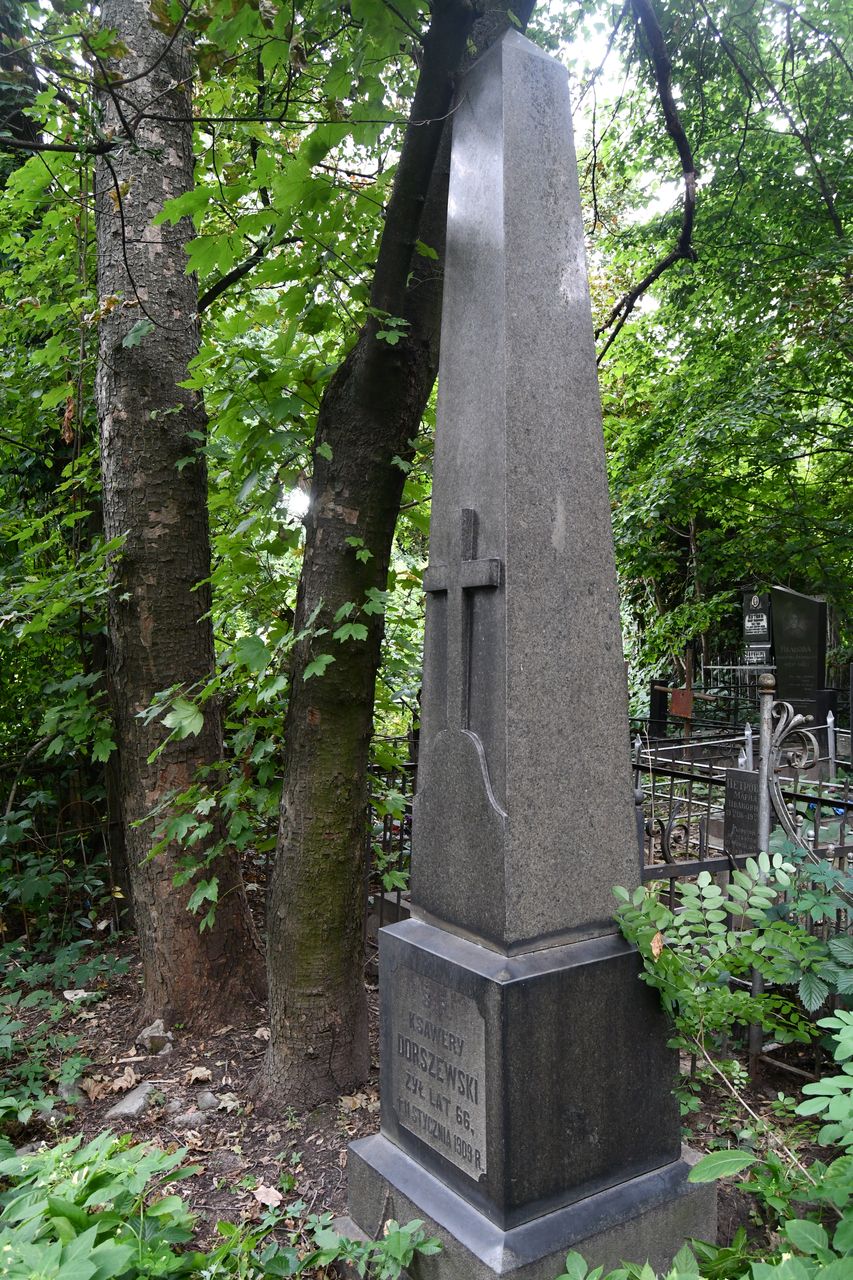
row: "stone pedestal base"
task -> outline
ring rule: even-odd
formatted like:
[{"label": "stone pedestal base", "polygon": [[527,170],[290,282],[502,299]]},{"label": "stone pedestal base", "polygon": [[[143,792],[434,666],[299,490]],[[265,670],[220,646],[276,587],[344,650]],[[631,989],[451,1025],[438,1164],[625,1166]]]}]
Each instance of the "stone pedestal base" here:
[{"label": "stone pedestal base", "polygon": [[639,956],[617,934],[511,957],[497,953],[415,918],[380,932],[381,1134],[505,1231],[678,1161],[681,1147],[678,1105],[673,1093],[677,1064],[667,1042],[670,1029],[654,992],[639,980]]},{"label": "stone pedestal base", "polygon": [[688,1237],[715,1238],[716,1188],[686,1181],[694,1156],[680,1147],[674,1054],[667,1048],[668,1025],[653,994],[640,980],[637,953],[614,934],[509,957],[415,919],[381,930],[381,1133],[349,1147],[349,1212],[355,1231],[376,1239],[387,1220],[422,1219],[443,1244],[442,1254],[415,1260],[411,1280],[485,1280],[502,1275],[517,1280],[556,1280],[569,1250],[581,1252],[591,1264],[611,1268],[626,1259],[665,1268]]},{"label": "stone pedestal base", "polygon": [[513,1280],[553,1280],[564,1270],[565,1254],[574,1249],[591,1264],[611,1269],[623,1261],[649,1261],[654,1269],[663,1271],[688,1237],[716,1238],[716,1193],[713,1185],[687,1183],[687,1175],[697,1156],[685,1148],[679,1160],[510,1229],[503,1230],[381,1134],[351,1144],[348,1163],[350,1217],[335,1224],[342,1235],[378,1237],[390,1217],[404,1223],[415,1218],[423,1219],[426,1233],[442,1240],[441,1254],[417,1257],[410,1271],[411,1280],[490,1280],[498,1275]]}]

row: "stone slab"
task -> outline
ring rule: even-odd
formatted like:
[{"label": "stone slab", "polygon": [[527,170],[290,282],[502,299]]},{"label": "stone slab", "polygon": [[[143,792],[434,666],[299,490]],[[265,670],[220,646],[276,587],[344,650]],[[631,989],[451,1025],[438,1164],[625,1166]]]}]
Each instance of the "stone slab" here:
[{"label": "stone slab", "polygon": [[813,714],[813,704],[817,691],[824,688],[826,681],[826,650],[827,606],[825,602],[775,585],[770,591],[776,672],[776,697],[799,706],[804,703],[810,704],[805,714]]},{"label": "stone slab", "polygon": [[423,1218],[426,1232],[441,1239],[441,1254],[417,1258],[410,1271],[411,1280],[489,1280],[497,1275],[512,1280],[552,1280],[563,1270],[566,1252],[577,1249],[591,1265],[603,1265],[607,1271],[624,1261],[649,1261],[656,1270],[664,1270],[688,1237],[713,1240],[716,1232],[716,1197],[714,1185],[687,1183],[687,1175],[697,1156],[685,1148],[677,1161],[505,1232],[381,1135],[375,1135],[350,1145],[348,1160],[350,1222],[340,1219],[335,1228],[343,1235],[377,1238],[389,1217],[401,1222]]},{"label": "stone slab", "polygon": [[674,1090],[676,1057],[667,1047],[669,1027],[654,993],[640,981],[637,952],[616,935],[513,957],[504,956],[418,920],[409,920],[380,932],[382,1132],[505,1229],[619,1181],[674,1161],[680,1148],[680,1122]]}]

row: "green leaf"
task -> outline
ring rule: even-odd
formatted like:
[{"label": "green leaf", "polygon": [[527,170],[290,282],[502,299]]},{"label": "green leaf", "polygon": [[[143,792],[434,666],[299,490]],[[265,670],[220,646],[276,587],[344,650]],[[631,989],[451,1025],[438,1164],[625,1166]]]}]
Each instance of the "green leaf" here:
[{"label": "green leaf", "polygon": [[853,1253],[853,1210],[848,1210],[835,1231],[833,1242],[833,1246],[837,1252]]},{"label": "green leaf", "polygon": [[203,713],[193,704],[183,698],[179,697],[173,701],[170,711],[163,718],[164,725],[173,730],[177,739],[183,739],[191,735],[196,736],[200,733],[204,725]]},{"label": "green leaf", "polygon": [[[811,1274],[800,1259],[793,1257],[787,1257],[777,1264],[758,1262],[752,1264],[752,1280],[811,1280]],[[821,1270],[821,1278],[825,1274]]]},{"label": "green leaf", "polygon": [[435,249],[418,239],[415,243],[415,250],[422,257],[434,260],[438,260],[439,255]]},{"label": "green leaf", "polygon": [[272,655],[263,640],[256,636],[243,636],[234,647],[234,656],[237,662],[244,666],[253,673],[258,673],[264,670],[269,663]]},{"label": "green leaf", "polygon": [[803,1116],[809,1116],[818,1114],[826,1108],[829,1100],[826,1096],[814,1098],[807,1098],[796,1106],[796,1114]]},{"label": "green leaf", "polygon": [[823,1261],[815,1275],[815,1280],[850,1280],[851,1272],[851,1258],[840,1258],[827,1263]]},{"label": "green leaf", "polygon": [[710,1153],[704,1157],[691,1169],[688,1179],[691,1183],[700,1183],[709,1182],[738,1173],[755,1163],[757,1157],[753,1154],[739,1149],[730,1149]]},{"label": "green leaf", "polygon": [[110,737],[102,737],[97,739],[93,745],[92,754],[92,760],[96,762],[106,762],[116,748],[116,743]]},{"label": "green leaf", "polygon": [[830,951],[836,960],[843,964],[853,966],[853,937],[844,933],[830,939],[827,944]]},{"label": "green leaf", "polygon": [[585,1259],[578,1253],[572,1250],[566,1257],[564,1273],[557,1280],[585,1280],[588,1269]]},{"label": "green leaf", "polygon": [[123,348],[133,348],[139,345],[148,334],[152,332],[155,326],[151,320],[147,317],[141,317],[134,325],[122,341]]},{"label": "green leaf", "polygon": [[333,634],[333,638],[339,642],[343,642],[349,639],[362,641],[366,639],[368,635],[368,629],[364,624],[358,623],[345,623],[336,630]]},{"label": "green leaf", "polygon": [[812,1013],[821,1007],[829,995],[829,987],[812,970],[803,973],[798,986],[798,994],[805,1008]]},{"label": "green leaf", "polygon": [[215,904],[218,900],[218,877],[213,877],[208,881],[199,881],[189,899],[187,905],[189,911],[196,912],[206,900]]},{"label": "green leaf", "polygon": [[332,461],[333,453],[331,446],[326,442],[322,442],[316,446],[316,453],[320,456],[329,461]]},{"label": "green leaf", "polygon": [[803,1219],[788,1220],[784,1225],[784,1232],[799,1251],[808,1255],[814,1255],[819,1250],[827,1249],[829,1242],[826,1231],[819,1224]]},{"label": "green leaf", "polygon": [[306,682],[309,678],[322,676],[326,669],[335,659],[331,654],[321,654],[305,666],[302,679]]}]

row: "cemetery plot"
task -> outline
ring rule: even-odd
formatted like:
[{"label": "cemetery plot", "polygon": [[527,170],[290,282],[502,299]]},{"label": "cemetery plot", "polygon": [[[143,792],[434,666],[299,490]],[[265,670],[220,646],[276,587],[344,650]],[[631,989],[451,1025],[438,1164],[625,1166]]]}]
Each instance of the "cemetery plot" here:
[{"label": "cemetery plot", "polygon": [[[743,735],[728,740],[671,744],[668,749],[635,750],[635,785],[643,792],[643,876],[644,880],[690,878],[701,871],[724,872],[758,854],[758,771],[733,766],[743,756],[745,739]],[[789,763],[772,784],[777,794],[774,804],[784,805],[799,843],[828,858],[845,856],[852,843],[853,803],[849,776],[834,780],[806,777]],[[786,850],[788,837],[772,807],[770,850]]]}]

